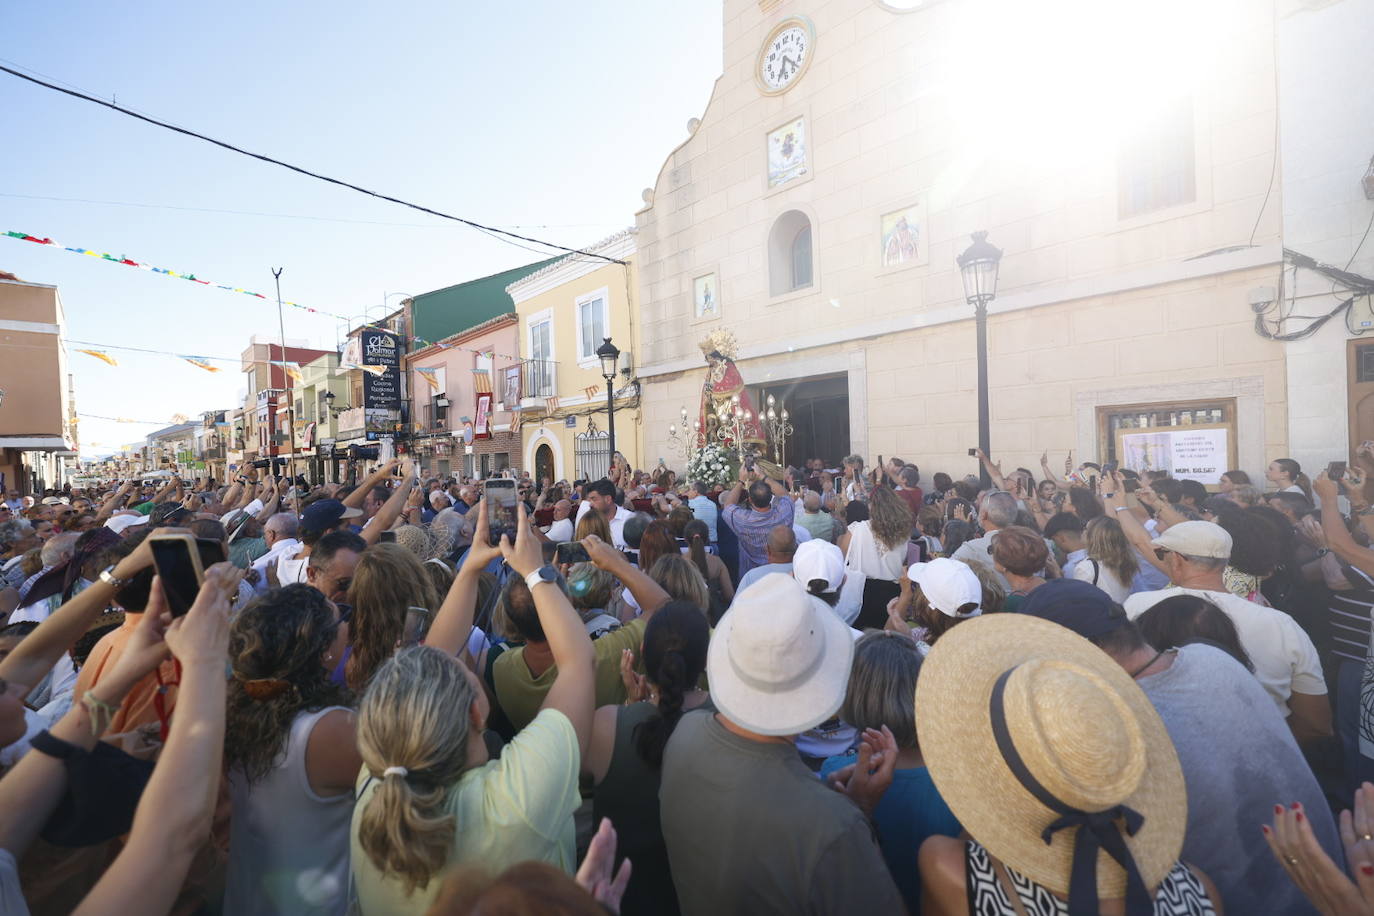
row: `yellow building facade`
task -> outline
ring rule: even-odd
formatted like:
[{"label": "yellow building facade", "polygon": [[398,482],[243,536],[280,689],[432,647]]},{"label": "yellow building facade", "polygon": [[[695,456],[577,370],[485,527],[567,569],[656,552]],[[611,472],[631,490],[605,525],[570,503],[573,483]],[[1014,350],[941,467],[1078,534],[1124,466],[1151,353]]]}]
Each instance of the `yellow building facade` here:
[{"label": "yellow building facade", "polygon": [[515,303],[522,363],[519,421],[523,437],[522,469],[541,479],[597,479],[605,475],[612,447],[606,383],[596,351],[607,337],[622,351],[614,383],[614,446],[635,467],[645,467],[641,451],[639,387],[635,377],[635,342],[639,337],[637,305],[633,300],[637,287],[635,230],[625,230],[582,250],[589,253],[569,255],[506,288]]}]

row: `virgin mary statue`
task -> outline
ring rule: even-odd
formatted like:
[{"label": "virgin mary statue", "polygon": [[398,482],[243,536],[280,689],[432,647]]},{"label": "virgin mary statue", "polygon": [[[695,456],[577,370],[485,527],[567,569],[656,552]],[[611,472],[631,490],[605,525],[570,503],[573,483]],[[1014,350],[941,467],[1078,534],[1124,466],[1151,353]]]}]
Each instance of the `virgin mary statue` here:
[{"label": "virgin mary statue", "polygon": [[[737,356],[738,344],[732,332],[718,328],[700,346],[709,367],[703,385],[700,414],[701,427],[707,441],[717,441],[730,447],[746,451],[752,447],[761,450],[765,445],[765,438],[760,424],[758,412],[746,388],[741,375],[734,361]],[[748,412],[749,419],[741,425],[743,442],[734,442],[734,424],[728,420],[722,421],[722,409],[730,411],[737,402],[740,409]]]}]

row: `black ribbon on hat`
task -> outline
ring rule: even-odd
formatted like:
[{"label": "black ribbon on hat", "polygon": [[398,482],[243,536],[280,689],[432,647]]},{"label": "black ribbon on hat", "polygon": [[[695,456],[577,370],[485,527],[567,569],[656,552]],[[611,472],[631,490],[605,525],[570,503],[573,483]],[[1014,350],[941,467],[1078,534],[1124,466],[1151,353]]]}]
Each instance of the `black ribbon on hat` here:
[{"label": "black ribbon on hat", "polygon": [[1074,913],[1098,913],[1099,907],[1096,872],[1099,849],[1104,850],[1125,870],[1127,877],[1125,908],[1126,916],[1151,916],[1154,911],[1152,899],[1122,834],[1121,820],[1127,836],[1134,836],[1144,824],[1144,816],[1128,806],[1118,805],[1103,811],[1089,812],[1075,808],[1054,796],[1031,773],[1016,749],[1007,725],[1004,706],[1004,690],[1014,669],[1003,672],[993,686],[989,707],[993,734],[1002,757],[1017,780],[1042,804],[1062,815],[1044,828],[1041,836],[1046,845],[1051,844],[1054,834],[1060,830],[1079,827],[1074,843],[1069,895],[1069,912]]}]

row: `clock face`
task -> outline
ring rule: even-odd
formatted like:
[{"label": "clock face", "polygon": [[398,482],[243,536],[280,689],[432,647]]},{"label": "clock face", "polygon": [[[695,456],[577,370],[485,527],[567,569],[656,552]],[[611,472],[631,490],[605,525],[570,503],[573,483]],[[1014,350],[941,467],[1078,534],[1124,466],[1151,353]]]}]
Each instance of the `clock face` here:
[{"label": "clock face", "polygon": [[778,29],[764,47],[759,60],[758,76],[765,90],[770,93],[782,92],[794,82],[807,67],[812,49],[811,33],[802,23],[791,22]]}]

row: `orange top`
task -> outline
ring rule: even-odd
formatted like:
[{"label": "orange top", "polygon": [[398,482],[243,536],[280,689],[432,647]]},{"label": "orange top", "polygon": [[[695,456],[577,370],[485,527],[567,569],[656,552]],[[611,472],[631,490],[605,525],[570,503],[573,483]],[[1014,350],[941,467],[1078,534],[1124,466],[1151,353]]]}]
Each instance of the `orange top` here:
[{"label": "orange top", "polygon": [[[133,686],[123,701],[107,729],[107,733],[119,733],[132,730],[142,725],[160,722],[155,699],[165,689],[163,704],[165,715],[170,716],[176,701],[178,676],[175,661],[169,658]],[[103,675],[117,664],[128,641],[142,617],[142,613],[126,613],[125,621],[119,628],[103,636],[91,652],[85,665],[81,668],[73,694],[78,700],[88,690],[95,686]],[[159,684],[159,674],[164,687]]]}]

